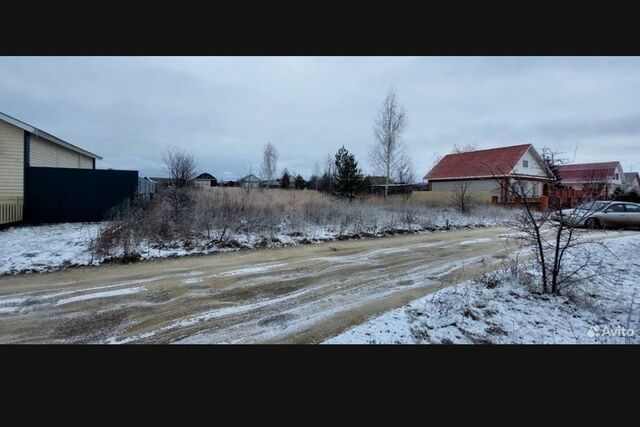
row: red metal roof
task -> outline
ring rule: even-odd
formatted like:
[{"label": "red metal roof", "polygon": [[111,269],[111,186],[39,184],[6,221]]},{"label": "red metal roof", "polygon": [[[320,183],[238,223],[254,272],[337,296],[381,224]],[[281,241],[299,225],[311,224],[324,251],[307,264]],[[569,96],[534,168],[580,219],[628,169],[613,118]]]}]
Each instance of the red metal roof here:
[{"label": "red metal roof", "polygon": [[620,164],[618,161],[610,162],[588,163],[564,165],[557,166],[558,175],[559,175],[563,183],[581,183],[597,181],[607,181],[613,178],[616,169]]},{"label": "red metal roof", "polygon": [[449,154],[442,158],[433,169],[424,177],[430,180],[441,179],[448,179],[466,177],[476,177],[498,175],[505,175],[509,174],[520,159],[532,145],[530,144],[524,144],[512,146],[479,150],[461,153]]}]

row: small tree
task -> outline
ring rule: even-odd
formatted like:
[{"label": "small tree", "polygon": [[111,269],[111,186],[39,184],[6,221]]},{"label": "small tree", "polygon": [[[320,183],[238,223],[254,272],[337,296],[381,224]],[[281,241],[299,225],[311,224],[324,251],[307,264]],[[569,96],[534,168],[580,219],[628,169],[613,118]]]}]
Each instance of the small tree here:
[{"label": "small tree", "polygon": [[329,193],[333,193],[334,189],[335,163],[335,158],[331,154],[327,154],[324,164],[324,172],[319,178],[317,182],[317,190],[322,192]]},{"label": "small tree", "polygon": [[412,184],[416,181],[414,168],[413,166],[413,162],[408,155],[403,155],[400,161],[398,166],[397,177],[397,182],[407,184]]},{"label": "small tree", "polygon": [[335,155],[335,175],[333,178],[333,183],[336,194],[342,197],[346,197],[350,199],[354,198],[357,192],[361,190],[364,183],[364,177],[361,169],[358,168],[358,164],[354,155],[349,153],[343,145]]},{"label": "small tree", "polygon": [[298,174],[295,179],[294,184],[295,188],[300,190],[305,188],[305,181],[301,175],[299,174]]},{"label": "small tree", "polygon": [[457,210],[461,213],[468,213],[471,209],[470,184],[468,181],[454,181],[453,186],[453,191],[451,197],[451,203],[454,207]]},{"label": "small tree", "polygon": [[[582,267],[600,263],[594,257],[588,246],[595,244],[602,245],[604,243],[585,238],[576,238],[576,229],[591,213],[586,209],[574,209],[572,216],[567,217],[563,210],[562,201],[558,196],[557,187],[559,180],[552,172],[561,161],[557,154],[546,148],[542,151],[542,158],[546,168],[549,199],[547,211],[538,211],[535,201],[538,192],[533,190],[533,186],[527,178],[509,171],[492,171],[497,184],[511,197],[516,198],[521,204],[521,209],[513,226],[520,232],[520,238],[533,246],[537,263],[540,268],[542,291],[546,293],[559,294],[564,290],[580,281],[580,271]],[[566,256],[572,252],[580,255],[580,267],[566,272],[565,265]]]},{"label": "small tree", "polygon": [[[314,167],[314,171],[312,176],[309,182],[311,183],[313,180],[313,187],[317,192],[318,188],[320,173],[320,168],[318,162],[315,162]],[[315,180],[312,179],[315,177]]]},{"label": "small tree", "polygon": [[166,170],[172,180],[173,184],[176,188],[183,188],[191,185],[196,175],[196,164],[193,154],[179,148],[173,147],[168,147],[162,156],[162,160]]},{"label": "small tree", "polygon": [[162,157],[166,170],[172,180],[172,185],[163,193],[169,202],[171,213],[171,218],[174,225],[174,229],[179,229],[183,233],[188,227],[188,221],[185,220],[185,214],[192,206],[193,201],[191,197],[190,190],[196,175],[196,165],[193,154],[178,148],[168,147]]},{"label": "small tree", "polygon": [[281,188],[284,189],[289,189],[291,185],[291,179],[287,169],[285,167],[281,180]]}]

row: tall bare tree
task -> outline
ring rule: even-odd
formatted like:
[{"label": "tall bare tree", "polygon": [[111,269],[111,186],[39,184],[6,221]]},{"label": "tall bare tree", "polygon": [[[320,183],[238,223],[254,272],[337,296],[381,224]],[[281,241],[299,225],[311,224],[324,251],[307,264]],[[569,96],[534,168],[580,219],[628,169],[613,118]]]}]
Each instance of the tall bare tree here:
[{"label": "tall bare tree", "polygon": [[277,151],[274,145],[269,141],[265,146],[263,153],[262,172],[262,178],[266,180],[266,187],[268,188],[271,183],[276,172],[278,155]]},{"label": "tall bare tree", "polygon": [[375,143],[369,152],[370,160],[376,172],[385,177],[385,189],[384,194],[386,199],[388,193],[388,188],[391,178],[396,175],[403,158],[406,156],[406,149],[400,140],[400,137],[406,126],[406,112],[398,103],[396,95],[394,91],[390,90],[378,111],[378,115],[374,127]]}]

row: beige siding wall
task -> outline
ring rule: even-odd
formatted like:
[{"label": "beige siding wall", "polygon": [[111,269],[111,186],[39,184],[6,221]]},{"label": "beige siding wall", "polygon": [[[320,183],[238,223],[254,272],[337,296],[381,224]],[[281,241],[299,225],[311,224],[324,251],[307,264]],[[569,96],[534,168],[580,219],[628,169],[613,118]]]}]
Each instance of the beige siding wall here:
[{"label": "beige siding wall", "polygon": [[58,159],[57,146],[54,144],[44,140],[32,136],[30,143],[30,166],[45,167],[57,167],[58,163]]},{"label": "beige siding wall", "polygon": [[80,155],[80,168],[85,169],[93,169],[93,159],[85,156]]},{"label": "beige siding wall", "polygon": [[500,186],[493,180],[460,180],[458,181],[435,181],[431,182],[432,191],[438,191],[453,192],[463,187],[460,185],[466,185],[466,190],[470,192],[485,192],[490,193],[493,195],[500,195]]},{"label": "beige siding wall", "polygon": [[74,168],[93,169],[93,162],[92,158],[88,157],[67,149],[58,145],[32,135],[30,147],[30,165],[38,167],[53,167]]},{"label": "beige siding wall", "polygon": [[23,161],[24,151],[24,130],[0,120],[0,198],[5,197],[23,197],[24,173],[24,165]]}]

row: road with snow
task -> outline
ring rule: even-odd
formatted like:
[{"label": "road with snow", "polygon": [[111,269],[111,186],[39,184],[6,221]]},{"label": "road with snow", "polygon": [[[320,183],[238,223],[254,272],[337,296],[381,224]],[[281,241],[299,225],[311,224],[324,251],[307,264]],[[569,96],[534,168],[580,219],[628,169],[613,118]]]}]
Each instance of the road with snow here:
[{"label": "road with snow", "polygon": [[136,264],[78,268],[52,273],[0,277],[0,343],[319,343],[375,315],[398,307],[443,287],[467,279],[480,269],[491,268],[504,260],[507,254],[516,250],[517,244],[509,228],[490,228],[327,243],[284,248],[143,262]]}]

